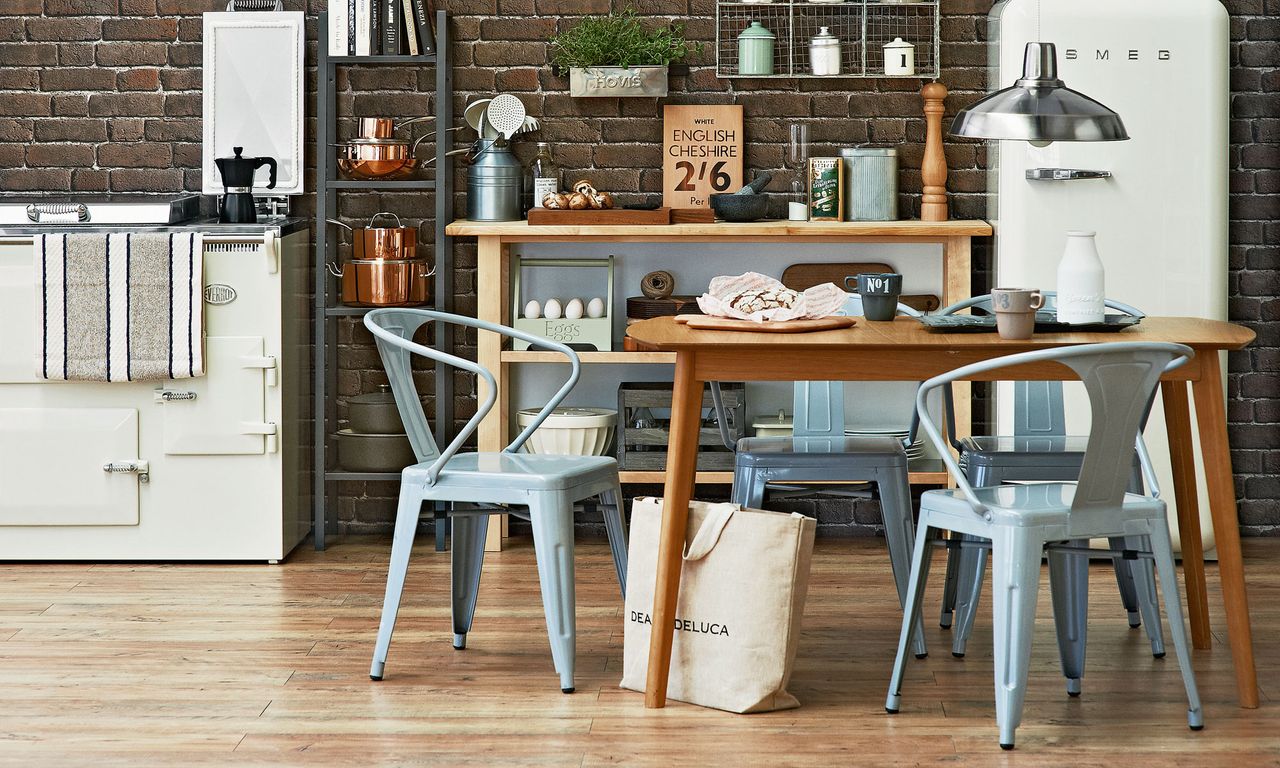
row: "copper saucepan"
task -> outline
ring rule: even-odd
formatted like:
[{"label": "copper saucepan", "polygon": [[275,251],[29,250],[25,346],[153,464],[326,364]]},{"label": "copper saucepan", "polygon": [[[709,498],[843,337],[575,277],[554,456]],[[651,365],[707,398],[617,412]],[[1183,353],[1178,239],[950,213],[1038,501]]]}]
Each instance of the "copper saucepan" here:
[{"label": "copper saucepan", "polygon": [[423,116],[409,119],[396,123],[394,118],[380,117],[368,117],[359,119],[359,127],[360,137],[366,139],[381,139],[392,138],[397,130],[405,126],[416,123],[434,121],[436,116]]},{"label": "copper saucepan", "polygon": [[330,274],[341,279],[342,287],[341,299],[344,304],[355,306],[396,307],[421,305],[431,301],[431,284],[429,279],[434,273],[425,260],[411,259],[405,260],[353,259],[339,267],[331,263],[327,266]]},{"label": "copper saucepan", "polygon": [[[406,260],[415,258],[418,233],[417,228],[403,226],[398,215],[388,212],[381,212],[374,215],[366,227],[352,227],[341,221],[331,219],[327,221],[350,230],[353,238],[353,259],[368,259]],[[378,217],[389,216],[395,218],[397,227],[375,227]]]}]

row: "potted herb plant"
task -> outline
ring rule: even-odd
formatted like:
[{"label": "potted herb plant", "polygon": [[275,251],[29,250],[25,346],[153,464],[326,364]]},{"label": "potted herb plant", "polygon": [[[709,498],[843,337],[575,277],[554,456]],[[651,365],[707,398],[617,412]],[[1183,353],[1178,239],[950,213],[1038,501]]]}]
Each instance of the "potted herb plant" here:
[{"label": "potted herb plant", "polygon": [[700,51],[701,44],[688,42],[683,35],[684,25],[676,24],[646,28],[632,6],[606,15],[585,17],[574,26],[556,35],[551,41],[551,61],[556,68],[569,71],[571,97],[596,97],[665,96],[668,91],[668,65]]}]

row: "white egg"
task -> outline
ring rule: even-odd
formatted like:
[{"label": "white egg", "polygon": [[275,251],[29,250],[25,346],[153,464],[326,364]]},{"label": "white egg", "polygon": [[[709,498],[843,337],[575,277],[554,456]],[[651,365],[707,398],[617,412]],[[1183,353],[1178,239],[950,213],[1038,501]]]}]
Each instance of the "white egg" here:
[{"label": "white egg", "polygon": [[584,314],[584,304],[580,298],[573,298],[564,306],[564,316],[566,319],[575,320],[582,318]]},{"label": "white egg", "polygon": [[602,298],[591,298],[586,307],[586,313],[589,318],[600,318],[605,316],[605,306]]},{"label": "white egg", "polygon": [[557,299],[548,299],[543,307],[544,313],[544,317],[549,320],[560,319],[562,312],[562,307],[560,303]]},{"label": "white egg", "polygon": [[531,300],[525,305],[523,315],[525,319],[537,319],[541,316],[542,308],[540,304],[537,300]]}]

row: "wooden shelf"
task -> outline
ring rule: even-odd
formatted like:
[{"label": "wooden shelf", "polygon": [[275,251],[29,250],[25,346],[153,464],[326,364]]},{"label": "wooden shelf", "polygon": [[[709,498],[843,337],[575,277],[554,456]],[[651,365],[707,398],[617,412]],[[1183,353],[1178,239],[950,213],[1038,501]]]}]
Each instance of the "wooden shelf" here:
[{"label": "wooden shelf", "polygon": [[[585,364],[631,364],[635,363],[658,364],[675,364],[675,353],[667,352],[634,352],[578,352],[581,362]],[[518,351],[506,350],[501,353],[501,362],[514,363],[566,363],[565,356],[557,352],[532,350]]]},{"label": "wooden shelf", "polygon": [[[890,238],[899,242],[916,238],[936,240],[940,238],[986,236],[992,235],[991,225],[981,220],[853,222],[797,222],[781,220],[746,223],[717,222],[660,226],[612,225],[573,225],[529,226],[526,221],[506,222],[474,222],[463,219],[450,223],[446,233],[452,236],[498,236],[509,242],[601,238],[617,242],[629,239],[639,242],[657,242],[669,239],[709,240],[755,238]],[[777,256],[794,259],[794,252],[782,250]]]}]

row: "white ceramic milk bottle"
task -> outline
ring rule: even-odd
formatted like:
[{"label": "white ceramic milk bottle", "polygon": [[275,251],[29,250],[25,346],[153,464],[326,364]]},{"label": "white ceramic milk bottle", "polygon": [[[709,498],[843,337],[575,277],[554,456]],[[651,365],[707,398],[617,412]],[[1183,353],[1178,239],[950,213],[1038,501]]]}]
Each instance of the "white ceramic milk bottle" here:
[{"label": "white ceramic milk bottle", "polygon": [[1104,322],[1104,310],[1105,288],[1104,269],[1095,244],[1095,231],[1068,231],[1065,249],[1057,270],[1057,318],[1059,322],[1077,324]]}]

